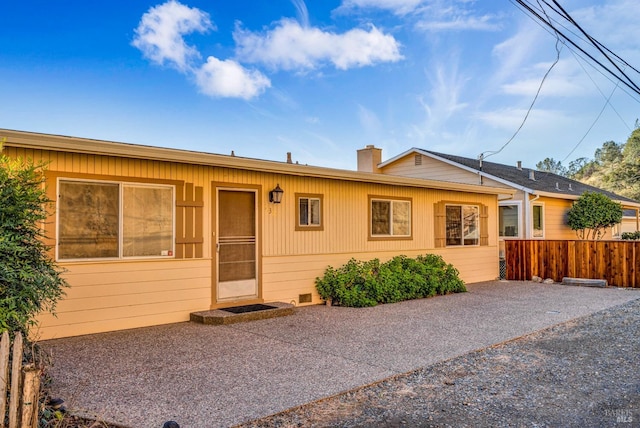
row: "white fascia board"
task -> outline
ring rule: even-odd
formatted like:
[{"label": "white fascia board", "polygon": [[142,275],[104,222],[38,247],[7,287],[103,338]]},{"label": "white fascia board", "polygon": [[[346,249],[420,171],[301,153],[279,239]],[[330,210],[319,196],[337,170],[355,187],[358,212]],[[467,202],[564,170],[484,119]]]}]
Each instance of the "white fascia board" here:
[{"label": "white fascia board", "polygon": [[422,151],[414,147],[406,151],[387,160],[378,164],[378,168],[383,168],[412,153],[422,153]]}]

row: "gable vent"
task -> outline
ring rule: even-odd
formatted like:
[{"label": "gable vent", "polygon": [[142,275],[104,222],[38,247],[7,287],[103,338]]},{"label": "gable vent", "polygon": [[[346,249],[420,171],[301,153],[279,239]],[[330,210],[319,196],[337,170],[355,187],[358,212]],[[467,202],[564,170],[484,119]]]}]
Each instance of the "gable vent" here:
[{"label": "gable vent", "polygon": [[422,165],[422,155],[420,154],[416,154],[415,157],[415,166],[419,166]]}]

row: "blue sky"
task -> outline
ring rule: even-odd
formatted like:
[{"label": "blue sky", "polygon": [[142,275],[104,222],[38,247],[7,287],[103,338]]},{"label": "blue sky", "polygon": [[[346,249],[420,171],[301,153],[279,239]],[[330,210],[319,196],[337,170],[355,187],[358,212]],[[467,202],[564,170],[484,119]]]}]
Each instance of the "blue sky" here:
[{"label": "blue sky", "polygon": [[[356,169],[355,151],[370,143],[383,148],[383,160],[415,147],[472,157],[501,148],[519,129],[543,77],[556,57],[555,38],[508,0],[307,0],[231,1],[213,0],[80,2],[76,1],[1,1],[0,60],[0,128],[39,132],[211,152],[283,161],[289,151],[299,163],[348,169]],[[625,142],[640,115],[640,96],[616,84],[564,46],[558,63],[552,68],[523,127],[502,151],[487,160],[511,164],[519,160],[529,167],[548,156],[567,162],[581,156],[589,156],[606,141]],[[640,27],[636,23],[637,0],[560,0],[561,4],[589,33],[636,68],[640,68]]]}]

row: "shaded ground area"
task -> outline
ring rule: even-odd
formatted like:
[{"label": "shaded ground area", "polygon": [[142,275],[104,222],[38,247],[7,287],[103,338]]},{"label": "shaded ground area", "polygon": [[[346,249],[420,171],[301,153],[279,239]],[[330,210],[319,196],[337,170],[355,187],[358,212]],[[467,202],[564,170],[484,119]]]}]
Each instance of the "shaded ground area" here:
[{"label": "shaded ground area", "polygon": [[381,382],[246,424],[241,427],[384,427],[409,426],[413,427],[480,426],[591,427],[640,426],[640,301],[635,301],[513,340],[386,380]]},{"label": "shaded ground area", "polygon": [[[53,355],[52,394],[65,400],[68,408],[77,414],[94,415],[100,419],[138,428],[162,426],[164,421],[175,420],[183,427],[227,427],[262,417],[425,367],[430,368],[410,375],[431,383],[410,383],[397,389],[405,392],[407,414],[383,416],[385,411],[393,412],[394,403],[365,404],[361,413],[373,423],[425,422],[441,413],[424,414],[425,409],[444,409],[446,414],[483,414],[492,402],[475,401],[495,399],[494,405],[512,406],[507,398],[515,394],[520,403],[506,418],[518,418],[516,410],[533,413],[536,407],[528,394],[537,391],[534,385],[524,385],[513,379],[531,365],[536,372],[526,372],[527,379],[541,376],[541,385],[576,388],[551,392],[546,407],[575,408],[564,404],[565,397],[580,397],[580,376],[611,389],[621,401],[610,403],[612,409],[625,405],[625,394],[618,394],[619,383],[608,375],[589,375],[598,371],[580,371],[565,357],[549,360],[558,350],[504,351],[493,359],[504,366],[504,378],[498,377],[494,385],[488,376],[493,369],[480,369],[483,357],[472,353],[467,358],[478,358],[459,368],[450,365],[451,373],[437,372],[437,364],[454,365],[452,358],[640,298],[640,290],[601,289],[528,283],[490,282],[468,285],[470,292],[367,308],[350,308],[315,306],[301,308],[292,316],[224,326],[183,323],[48,341],[41,343]],[[629,361],[637,362],[637,340],[613,354],[590,354],[595,351],[587,347],[577,365],[592,358],[624,369]],[[333,414],[358,415],[358,401],[347,400],[345,413],[340,413],[343,404],[330,410],[319,426],[330,426],[341,421]],[[459,391],[466,385],[450,403],[437,404],[444,391]],[[589,389],[589,403],[605,403]],[[547,374],[543,371],[547,364],[558,367]],[[381,393],[383,398],[397,393],[391,390]],[[639,377],[631,372],[626,381],[633,381]],[[435,376],[447,376],[447,384],[443,379],[432,381]],[[429,395],[430,388],[442,388]]]}]

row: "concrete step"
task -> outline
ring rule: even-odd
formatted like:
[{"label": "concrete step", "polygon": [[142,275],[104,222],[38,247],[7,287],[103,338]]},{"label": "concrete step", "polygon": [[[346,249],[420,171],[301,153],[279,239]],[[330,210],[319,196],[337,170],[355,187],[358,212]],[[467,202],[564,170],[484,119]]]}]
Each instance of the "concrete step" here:
[{"label": "concrete step", "polygon": [[190,314],[190,321],[212,325],[225,325],[243,322],[293,315],[295,312],[295,308],[294,304],[279,302],[268,303],[255,305],[246,305],[227,308],[195,312]]}]

